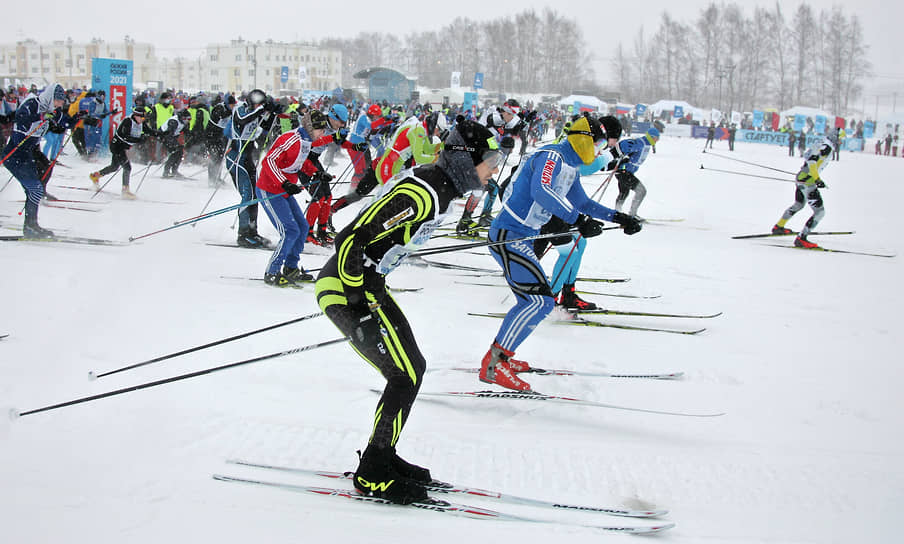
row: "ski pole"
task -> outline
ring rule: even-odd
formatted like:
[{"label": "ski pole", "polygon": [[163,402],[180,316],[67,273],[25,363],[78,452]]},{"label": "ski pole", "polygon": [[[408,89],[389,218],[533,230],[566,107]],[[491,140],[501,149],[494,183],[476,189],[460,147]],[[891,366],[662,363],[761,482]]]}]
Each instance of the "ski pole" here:
[{"label": "ski pole", "polygon": [[90,199],[94,199],[112,180],[120,170],[121,166],[116,169],[101,186],[97,189],[93,195],[91,195]]},{"label": "ski pole", "polygon": [[275,358],[296,354],[330,345],[348,341],[348,337],[343,337],[288,350],[206,369],[124,388],[105,393],[76,399],[56,404],[21,412],[14,408],[10,409],[9,414],[11,419],[88,402],[161,385],[217,372],[223,370]]},{"label": "ski pole", "polygon": [[143,362],[137,363],[113,370],[97,374],[93,371],[89,372],[89,379],[93,380],[110,375],[137,368],[172,358],[243,338],[256,334],[324,315],[322,312],[318,312],[259,329],[212,342],[173,353],[154,358]]},{"label": "ski pole", "polygon": [[130,242],[144,238],[170,230],[200,221],[229,211],[240,208],[246,207],[250,205],[272,199],[287,194],[283,192],[261,199],[255,199],[225,208],[184,220],[180,221],[176,221],[173,225],[162,229],[138,236],[128,238]]},{"label": "ski pole", "polygon": [[143,172],[142,177],[135,191],[135,195],[139,191],[152,165],[153,164],[149,162],[143,170]]},{"label": "ski pole", "polygon": [[12,155],[40,128],[48,121],[45,119],[39,124],[25,135],[25,137],[5,156],[0,161],[0,166]]},{"label": "ski pole", "polygon": [[[503,245],[523,241],[549,238],[562,236],[562,234],[579,232],[577,229],[572,229],[563,232],[540,234],[515,239],[498,241],[479,242],[449,246],[443,246],[436,248],[431,248],[411,253],[410,256],[421,257],[436,254],[476,248],[481,247],[489,247]],[[602,230],[609,230],[623,228],[620,226],[604,227]]]},{"label": "ski pole", "polygon": [[2,192],[11,182],[14,176],[11,174],[8,180],[4,185],[2,189],[0,189],[0,192]]},{"label": "ski pole", "polygon": [[[53,160],[45,171],[41,179],[43,183],[56,163],[63,150],[66,146],[71,138],[72,132],[70,131]],[[46,192],[46,185],[45,190]]]},{"label": "ski pole", "polygon": [[726,173],[731,174],[751,177],[760,178],[770,180],[774,180],[786,182],[792,182],[796,183],[796,180],[790,180],[782,178],[773,177],[767,176],[763,176],[752,174],[734,171],[716,169],[712,168],[704,168],[704,164],[701,164],[700,169],[709,171]]},{"label": "ski pole", "polygon": [[[710,152],[708,154],[721,158],[731,160],[742,163],[759,167],[791,175],[796,175],[796,173],[783,170],[756,163],[743,160],[732,157],[724,156],[716,153]],[[704,148],[703,153],[707,153]]]},{"label": "ski pole", "polygon": [[[200,213],[203,214],[206,210],[212,201],[219,189],[222,184],[218,183],[217,183],[211,195],[203,207]],[[195,224],[193,224],[194,228]]]},{"label": "ski pole", "polygon": [[[606,189],[616,170],[614,168],[608,175],[607,177],[593,193],[590,198],[598,202],[602,197]],[[563,270],[565,265],[571,257],[579,242],[580,234],[579,234],[578,238],[574,240],[572,249],[563,264]],[[551,244],[540,257],[541,260],[551,248]],[[601,193],[597,199],[597,193]],[[558,278],[558,273],[555,279],[556,281]],[[554,285],[555,281],[552,282]]]},{"label": "ski pole", "polygon": [[[217,178],[215,185],[214,190],[208,200],[205,204],[200,212],[202,214],[204,213],[212,201],[221,186],[225,185],[225,183],[221,183],[221,179],[224,163],[225,165],[226,156],[228,153],[228,144],[227,149],[224,153],[222,158],[220,162],[220,168],[218,169]],[[192,225],[194,227],[197,225],[194,222]]]}]

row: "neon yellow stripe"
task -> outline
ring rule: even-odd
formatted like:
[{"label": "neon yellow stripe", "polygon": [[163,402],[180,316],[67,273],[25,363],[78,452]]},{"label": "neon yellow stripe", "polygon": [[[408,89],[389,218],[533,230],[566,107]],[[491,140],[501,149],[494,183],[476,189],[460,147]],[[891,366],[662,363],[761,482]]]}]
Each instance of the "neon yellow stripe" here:
[{"label": "neon yellow stripe", "polygon": [[337,295],[325,295],[318,298],[318,304],[323,311],[330,306],[334,305],[338,305],[347,306],[348,304],[347,298],[345,296]]},{"label": "neon yellow stripe", "polygon": [[345,272],[345,263],[348,257],[355,235],[353,231],[343,242],[337,252],[338,260],[338,268],[339,276],[344,284],[345,284],[355,287],[363,285],[363,273],[353,277]]},{"label": "neon yellow stripe", "polygon": [[391,445],[395,446],[400,436],[402,428],[402,410],[399,410],[393,422],[393,435],[391,441]]},{"label": "neon yellow stripe", "polygon": [[387,332],[388,339],[387,346],[398,368],[406,372],[414,385],[418,384],[417,376],[400,340],[396,334],[395,329],[386,315],[380,308],[378,312],[381,319],[386,326],[384,328]]},{"label": "neon yellow stripe", "polygon": [[343,292],[344,290],[343,285],[340,279],[332,276],[326,276],[318,280],[315,285],[315,295],[319,295],[322,291],[332,291]]},{"label": "neon yellow stripe", "polygon": [[376,428],[382,416],[382,412],[384,407],[384,403],[380,403],[377,408],[375,414],[373,426],[371,436],[369,441],[372,440],[376,430]]}]

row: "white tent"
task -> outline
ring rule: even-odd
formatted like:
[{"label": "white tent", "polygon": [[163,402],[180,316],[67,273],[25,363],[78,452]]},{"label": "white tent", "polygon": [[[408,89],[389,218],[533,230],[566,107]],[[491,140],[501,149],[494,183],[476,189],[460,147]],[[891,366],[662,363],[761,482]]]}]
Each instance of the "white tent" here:
[{"label": "white tent", "polygon": [[570,95],[560,99],[558,103],[563,106],[570,106],[577,102],[579,102],[584,105],[592,106],[598,110],[607,106],[604,102],[593,96],[585,95]]},{"label": "white tent", "polygon": [[795,106],[787,110],[780,112],[780,115],[782,119],[796,115],[803,115],[807,117],[814,118],[817,116],[824,116],[833,123],[835,116],[822,110],[816,108],[801,106]]},{"label": "white tent", "polygon": [[703,120],[707,117],[702,109],[694,107],[685,101],[675,100],[661,100],[648,106],[654,116],[658,116],[663,111],[674,111],[675,106],[680,106],[683,108],[685,116],[689,114],[696,120]]}]

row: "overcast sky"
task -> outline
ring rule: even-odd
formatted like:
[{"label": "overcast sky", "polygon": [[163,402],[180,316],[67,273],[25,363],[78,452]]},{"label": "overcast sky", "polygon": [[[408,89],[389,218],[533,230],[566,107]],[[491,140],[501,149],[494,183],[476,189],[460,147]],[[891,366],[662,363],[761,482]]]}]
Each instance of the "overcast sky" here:
[{"label": "overcast sky", "polygon": [[[72,3],[59,0],[44,0],[40,14],[31,11],[6,21],[3,41],[29,38],[44,41],[72,38],[80,42],[95,37],[117,42],[127,34],[136,40],[156,44],[160,56],[197,56],[199,49],[208,43],[228,41],[240,37],[249,40],[305,41],[330,36],[352,36],[363,31],[382,31],[402,36],[414,30],[438,30],[459,15],[476,20],[502,17],[532,8],[538,11],[550,5],[561,15],[579,21],[586,41],[597,57],[595,68],[601,82],[605,80],[609,51],[620,42],[629,48],[642,24],[647,36],[654,32],[664,10],[683,23],[692,23],[710,0],[646,0],[637,3],[576,0],[505,2],[486,2],[475,0],[424,3],[401,0],[325,2],[292,2],[273,0],[260,3],[223,0],[215,3],[187,5],[153,3],[137,12],[138,4],[130,2],[103,6],[102,15],[79,16]],[[904,32],[904,3],[900,0],[860,0],[844,3],[827,0],[809,0],[808,4],[817,11],[841,4],[846,15],[857,14],[864,28],[876,77],[866,83],[868,104],[874,104],[877,95],[890,106],[893,92],[899,92],[904,111]],[[752,2],[738,2],[749,16],[755,4],[773,10],[775,2],[756,0]],[[781,2],[787,21],[801,2]],[[201,9],[202,5],[217,6],[212,9]]]}]

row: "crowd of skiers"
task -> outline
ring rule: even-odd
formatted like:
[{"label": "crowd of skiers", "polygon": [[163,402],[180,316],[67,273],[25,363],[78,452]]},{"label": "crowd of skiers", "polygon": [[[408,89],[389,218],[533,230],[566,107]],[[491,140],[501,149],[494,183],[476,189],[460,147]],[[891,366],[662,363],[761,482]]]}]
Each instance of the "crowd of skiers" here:
[{"label": "crowd of skiers", "polygon": [[[574,285],[588,239],[601,234],[603,221],[615,223],[629,236],[641,232],[643,220],[636,215],[647,190],[636,175],[659,141],[660,129],[653,127],[639,137],[622,139],[623,125],[614,117],[532,110],[512,98],[479,113],[417,105],[361,104],[322,100],[308,105],[289,99],[277,99],[258,89],[239,95],[181,97],[170,92],[136,96],[133,109],[121,118],[110,138],[111,163],[89,176],[96,186],[102,177],[122,170],[122,197],[132,199],[130,149],[137,146],[134,157],[148,166],[162,160],[164,177],[179,179],[186,148],[205,161],[209,183],[218,188],[225,170],[240,196],[238,245],[245,247],[273,247],[262,279],[274,287],[295,287],[314,280],[316,302],[362,357],[387,380],[372,422],[372,432],[352,480],[358,492],[403,504],[426,500],[431,471],[403,460],[395,449],[422,382],[427,364],[403,311],[389,293],[385,278],[410,254],[425,245],[450,217],[452,200],[470,195],[456,229],[463,236],[485,235],[515,299],[479,364],[479,380],[519,392],[532,391],[519,374],[531,371],[530,363],[513,357],[518,348],[557,304],[571,311],[595,308],[576,294]],[[87,160],[96,160],[97,127],[112,114],[99,91],[68,92],[56,83],[29,95],[1,120],[12,125],[1,160],[26,191],[24,236],[51,239],[53,233],[37,225],[38,204],[66,140],[54,143],[52,135],[85,133],[83,143],[75,146]],[[839,142],[833,134],[810,152],[797,178],[795,202],[772,229],[775,234],[790,234],[785,225],[807,202],[815,212],[794,242],[801,247],[817,247],[806,238],[824,214],[819,189],[825,186],[820,174]],[[580,177],[603,171],[616,178],[619,192],[614,209],[601,205],[584,191]],[[299,262],[307,242],[336,248],[315,279]],[[336,232],[331,223],[332,214],[376,192],[375,198]],[[279,233],[275,245],[258,234],[259,206]],[[551,276],[546,274],[539,260],[551,245],[560,254]],[[327,171],[335,153],[347,153],[350,164],[337,177]],[[333,188],[348,173],[349,190],[334,200]],[[295,197],[307,190],[310,203],[305,211]],[[632,190],[635,195],[627,214],[620,211]],[[554,126],[555,138],[546,143],[540,140]],[[482,198],[485,205],[476,220],[472,216]],[[493,214],[496,197],[503,201],[502,211]],[[540,146],[529,154],[529,142]]]}]

